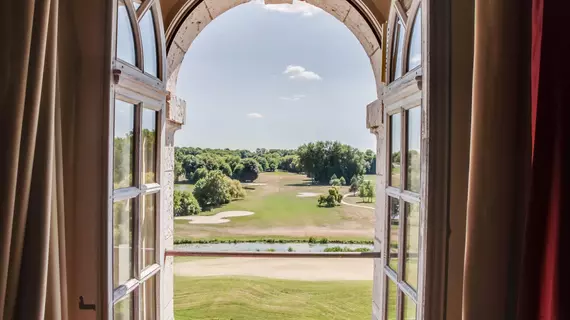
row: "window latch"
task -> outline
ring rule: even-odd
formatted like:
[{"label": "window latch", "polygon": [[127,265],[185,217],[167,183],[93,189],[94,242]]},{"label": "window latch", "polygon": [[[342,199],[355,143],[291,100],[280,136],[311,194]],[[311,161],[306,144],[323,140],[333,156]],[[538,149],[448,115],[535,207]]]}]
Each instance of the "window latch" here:
[{"label": "window latch", "polygon": [[86,304],[85,305],[83,296],[80,296],[79,299],[79,309],[82,310],[96,310],[96,305],[94,304]]}]

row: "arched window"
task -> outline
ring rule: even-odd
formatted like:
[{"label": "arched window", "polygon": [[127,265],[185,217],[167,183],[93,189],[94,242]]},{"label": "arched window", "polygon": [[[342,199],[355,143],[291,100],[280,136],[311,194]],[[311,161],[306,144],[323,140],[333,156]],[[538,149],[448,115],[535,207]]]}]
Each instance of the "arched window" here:
[{"label": "arched window", "polygon": [[[419,269],[422,265],[424,243],[420,236],[422,228],[422,185],[424,181],[421,170],[422,156],[422,99],[421,86],[418,87],[416,74],[411,74],[407,81],[389,84],[383,94],[385,127],[386,146],[384,164],[387,178],[378,186],[384,190],[384,199],[377,199],[379,206],[385,209],[381,226],[382,251],[387,253],[382,257],[381,270],[376,285],[381,288],[383,315],[382,319],[400,319],[411,320],[422,319],[421,301],[423,281]],[[409,2],[407,7],[394,5],[391,20],[394,27],[391,39],[392,45],[390,52],[390,80],[394,81],[404,76],[406,72],[421,65],[421,13],[419,0]],[[406,17],[405,8],[418,8],[415,18]],[[409,48],[404,49],[405,39],[409,39]],[[406,50],[408,54],[406,59],[404,54]]]},{"label": "arched window", "polygon": [[403,69],[402,60],[404,39],[405,29],[399,17],[397,18],[394,29],[394,33],[392,47],[393,45],[391,63],[392,77],[392,81],[393,81],[401,77],[403,73]]},{"label": "arched window", "polygon": [[422,34],[421,30],[422,22],[421,17],[422,13],[421,11],[421,7],[419,7],[416,14],[413,24],[411,28],[411,34],[409,48],[407,66],[407,70],[411,70],[415,68],[421,64],[422,56]]},{"label": "arched window", "polygon": [[157,78],[163,78],[159,76],[160,69],[158,38],[159,30],[156,15],[157,10],[154,5],[148,5],[147,2],[142,3],[135,1],[122,0],[118,1],[117,18],[116,45],[116,58],[121,61],[142,70],[147,74]]},{"label": "arched window", "polygon": [[164,78],[165,63],[164,37],[158,0],[118,0],[116,11],[115,56],[113,67],[114,82],[111,86],[112,101],[110,113],[109,166],[109,182],[108,245],[109,285],[107,290],[109,319],[160,319],[158,276],[163,264],[159,255],[159,236],[160,224],[159,213],[162,190],[160,168],[160,133],[164,123],[164,112],[166,97]]}]

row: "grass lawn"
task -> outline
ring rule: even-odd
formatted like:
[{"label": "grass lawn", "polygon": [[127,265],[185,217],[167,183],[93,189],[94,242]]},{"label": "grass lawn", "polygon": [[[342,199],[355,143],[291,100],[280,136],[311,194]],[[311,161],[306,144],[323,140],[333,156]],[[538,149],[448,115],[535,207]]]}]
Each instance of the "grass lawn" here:
[{"label": "grass lawn", "polygon": [[372,202],[364,202],[362,198],[358,196],[358,192],[356,196],[352,195],[354,194],[350,192],[348,196],[344,198],[344,201],[348,203],[353,204],[365,206],[372,208],[375,208],[375,198],[372,199]]},{"label": "grass lawn", "polygon": [[326,320],[336,319],[341,320],[362,320],[371,318],[371,311],[372,281],[343,281],[321,282],[282,280],[262,278],[238,277],[175,277],[174,304],[176,319],[209,320]]},{"label": "grass lawn", "polygon": [[[234,210],[256,212],[251,216],[231,218],[229,223],[213,225],[206,225],[190,224],[184,220],[175,220],[175,239],[249,239],[262,238],[305,239],[313,237],[341,240],[371,240],[373,235],[374,211],[364,208],[358,208],[344,205],[332,208],[322,208],[317,206],[317,197],[297,197],[301,193],[325,194],[330,186],[319,186],[311,185],[309,180],[302,175],[280,172],[275,173],[262,173],[255,182],[264,185],[248,186],[246,198],[201,214],[210,215],[220,212]],[[174,188],[187,190],[193,186],[186,184],[177,184]],[[347,193],[349,188],[345,186],[340,192]]]}]

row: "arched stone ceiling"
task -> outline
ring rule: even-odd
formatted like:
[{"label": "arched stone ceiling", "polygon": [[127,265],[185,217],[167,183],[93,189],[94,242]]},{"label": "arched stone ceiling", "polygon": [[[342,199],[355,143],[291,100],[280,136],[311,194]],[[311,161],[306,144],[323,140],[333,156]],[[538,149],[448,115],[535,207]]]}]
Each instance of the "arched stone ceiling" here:
[{"label": "arched stone ceiling", "polygon": [[[241,4],[249,2],[248,0],[160,0],[164,19],[168,49],[167,54],[167,89],[171,92],[175,93],[178,73],[184,57],[197,35],[214,19],[225,12]],[[381,87],[381,35],[380,24],[387,19],[390,0],[371,1],[359,0],[303,0],[321,9],[335,17],[349,28],[359,41],[370,59],[376,80],[378,93]],[[265,0],[266,4],[291,3],[293,0]],[[383,13],[379,9],[377,5],[381,5]]]}]

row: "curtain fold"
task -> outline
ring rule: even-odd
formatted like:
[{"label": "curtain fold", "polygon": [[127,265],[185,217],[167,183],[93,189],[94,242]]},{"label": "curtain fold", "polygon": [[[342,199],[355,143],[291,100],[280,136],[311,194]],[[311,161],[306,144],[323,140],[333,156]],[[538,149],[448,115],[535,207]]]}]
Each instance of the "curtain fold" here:
[{"label": "curtain fold", "polygon": [[528,196],[531,158],[530,121],[530,0],[475,0],[475,31],[471,140],[466,232],[463,299],[463,320],[496,320],[512,319],[516,316],[517,294],[521,256],[521,241]]},{"label": "curtain fold", "polygon": [[20,1],[5,1],[0,4],[0,17],[2,21],[3,45],[1,64],[4,74],[0,88],[2,106],[0,128],[1,141],[0,174],[4,179],[0,187],[2,198],[0,206],[1,219],[0,230],[1,243],[0,262],[0,318],[5,319],[66,319],[67,309],[65,262],[65,239],[63,193],[63,150],[61,130],[62,121],[58,95],[58,71],[60,67],[58,60],[58,0],[24,0]]},{"label": "curtain fold", "polygon": [[565,1],[555,0],[533,0],[532,87],[533,146],[532,189],[528,214],[526,221],[524,267],[521,276],[521,291],[518,312],[519,319],[570,319],[570,306],[561,301],[560,290],[570,284],[569,277],[565,271],[570,269],[568,253],[570,249],[570,235],[566,231],[570,226],[570,213],[563,201],[564,195],[570,194],[570,185],[567,179],[570,175],[568,167],[570,163],[570,128],[568,124],[570,120],[570,82],[566,79],[570,68],[565,62],[567,54],[570,50],[570,40],[559,32],[566,28],[567,20],[563,16],[569,17],[570,4]]}]

